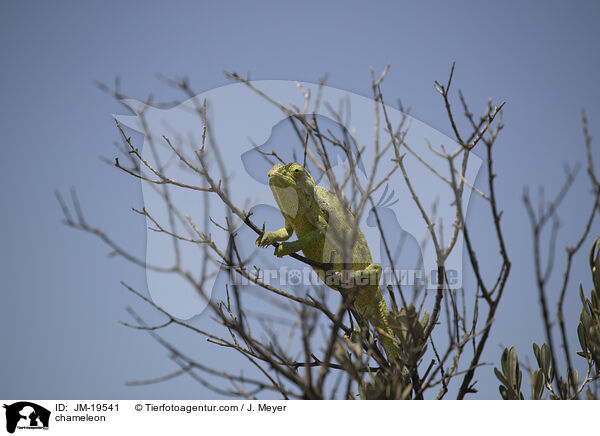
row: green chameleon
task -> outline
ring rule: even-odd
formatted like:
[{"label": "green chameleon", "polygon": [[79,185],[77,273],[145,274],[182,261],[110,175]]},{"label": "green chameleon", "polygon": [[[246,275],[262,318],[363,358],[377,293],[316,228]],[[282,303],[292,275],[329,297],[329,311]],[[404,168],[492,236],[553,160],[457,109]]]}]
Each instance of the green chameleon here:
[{"label": "green chameleon", "polygon": [[[290,163],[283,166],[277,164],[268,172],[269,184],[279,208],[285,218],[285,227],[275,231],[267,231],[257,239],[256,244],[260,247],[266,247],[276,242],[287,241],[295,231],[299,239],[289,242],[282,242],[275,248],[275,255],[279,257],[302,251],[305,257],[314,262],[331,265],[331,272],[317,266],[312,267],[324,283],[331,288],[340,292],[351,292],[356,297],[355,304],[357,308],[370,323],[393,336],[388,321],[388,310],[379,286],[379,281],[382,269],[380,265],[373,263],[370,251],[362,231],[358,229],[357,236],[352,248],[351,270],[345,275],[341,273],[343,268],[342,258],[344,237],[351,234],[353,217],[334,194],[317,184],[307,170],[297,163]],[[398,353],[390,337],[382,337],[382,342],[388,358],[397,357]]]}]

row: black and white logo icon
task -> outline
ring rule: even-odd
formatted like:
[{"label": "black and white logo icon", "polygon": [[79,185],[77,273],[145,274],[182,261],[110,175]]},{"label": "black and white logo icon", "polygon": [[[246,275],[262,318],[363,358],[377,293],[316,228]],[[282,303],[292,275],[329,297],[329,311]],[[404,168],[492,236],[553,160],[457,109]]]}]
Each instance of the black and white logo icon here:
[{"label": "black and white logo icon", "polygon": [[10,433],[14,433],[16,429],[48,429],[50,416],[51,412],[45,408],[31,402],[21,401],[23,402],[17,402],[10,405],[2,405],[6,410],[6,430]]}]

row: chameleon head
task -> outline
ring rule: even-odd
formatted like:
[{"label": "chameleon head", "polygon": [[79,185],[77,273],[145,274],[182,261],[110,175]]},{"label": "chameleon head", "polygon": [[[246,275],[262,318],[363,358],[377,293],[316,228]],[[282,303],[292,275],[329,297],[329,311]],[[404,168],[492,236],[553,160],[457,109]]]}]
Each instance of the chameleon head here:
[{"label": "chameleon head", "polygon": [[269,185],[281,210],[292,218],[295,218],[299,210],[305,205],[309,203],[314,194],[315,184],[314,180],[308,171],[303,167],[296,163],[291,163],[284,165],[277,164],[268,172]]}]

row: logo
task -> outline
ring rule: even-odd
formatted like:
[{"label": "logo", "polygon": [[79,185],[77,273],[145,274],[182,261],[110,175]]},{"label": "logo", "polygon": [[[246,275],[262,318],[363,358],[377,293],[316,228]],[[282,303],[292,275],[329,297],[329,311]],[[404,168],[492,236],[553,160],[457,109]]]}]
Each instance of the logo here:
[{"label": "logo", "polygon": [[6,410],[6,428],[9,433],[14,433],[16,429],[48,429],[51,412],[45,408],[34,403],[22,401],[23,402],[17,402],[10,405],[2,405]]},{"label": "logo", "polygon": [[[399,282],[415,295],[423,289],[436,289],[439,282],[438,257],[427,226],[434,226],[439,240],[451,246],[444,263],[449,282],[455,288],[462,284],[463,236],[457,223],[457,212],[452,200],[455,194],[448,182],[455,176],[448,168],[448,160],[439,156],[437,149],[460,153],[460,145],[430,126],[390,106],[386,106],[386,115],[401,141],[402,162],[414,188],[412,192],[401,171],[393,166],[398,157],[392,147],[386,122],[376,122],[372,99],[331,87],[314,84],[267,80],[252,82],[269,100],[240,83],[209,90],[171,108],[155,107],[133,99],[121,100],[135,115],[115,115],[121,126],[140,133],[132,138],[144,161],[152,168],[162,168],[165,177],[199,189],[174,189],[168,204],[153,183],[141,183],[145,209],[160,223],[169,223],[169,206],[200,227],[222,251],[233,248],[231,238],[235,235],[235,255],[278,280],[286,292],[305,293],[311,272],[291,273],[302,266],[288,257],[276,258],[270,250],[261,250],[255,246],[256,234],[234,216],[231,222],[233,233],[222,231],[224,223],[229,222],[229,210],[214,193],[203,192],[207,182],[181,163],[175,149],[193,163],[203,137],[203,122],[196,109],[205,100],[209,130],[203,152],[214,180],[227,180],[229,200],[269,231],[283,227],[281,210],[276,201],[290,209],[285,212],[294,217],[298,211],[293,190],[277,189],[273,192],[268,183],[268,172],[278,163],[298,162],[309,171],[316,184],[331,191],[330,180],[334,178],[344,186],[347,199],[356,198],[357,186],[368,186],[372,171],[374,176],[373,202],[366,205],[358,223],[374,260],[384,271],[397,271],[384,285],[395,285]],[[157,232],[153,220],[148,217],[146,261],[148,265],[171,266],[177,261],[185,271],[203,271],[205,296],[182,277],[151,268],[146,269],[148,289],[152,300],[178,318],[187,319],[203,312],[211,298],[231,284],[232,275],[220,261],[214,262],[194,244],[178,244],[177,252],[165,232]],[[323,103],[307,110],[305,116],[319,126],[321,142],[307,134],[294,119],[270,101],[289,102],[293,107],[304,108],[306,101],[299,87],[311,95],[320,95]],[[467,187],[474,186],[482,159],[472,152],[460,173]],[[472,189],[463,189],[462,194],[464,211],[468,209]],[[415,195],[433,221],[428,225],[414,199]],[[352,158],[356,165],[353,182],[345,183]],[[140,173],[146,181],[157,176],[143,164]],[[325,169],[318,159],[321,148],[328,157],[330,168]],[[347,108],[342,116],[334,116],[329,108]],[[323,250],[323,262],[330,262],[332,250]],[[190,223],[184,220],[175,227],[186,228]],[[372,144],[380,142],[380,151]],[[347,150],[339,144],[351,144]],[[169,137],[173,148],[164,139]]]}]

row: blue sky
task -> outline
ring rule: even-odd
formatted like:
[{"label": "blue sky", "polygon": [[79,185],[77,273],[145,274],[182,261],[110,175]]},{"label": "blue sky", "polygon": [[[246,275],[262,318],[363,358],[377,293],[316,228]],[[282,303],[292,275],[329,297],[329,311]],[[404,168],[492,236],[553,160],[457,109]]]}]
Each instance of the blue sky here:
[{"label": "blue sky", "polygon": [[[149,387],[125,387],[123,381],[159,375],[173,369],[164,352],[147,336],[120,326],[118,320],[127,318],[124,306],[140,304],[119,286],[120,279],[144,289],[144,273],[107,254],[99,240],[64,227],[52,191],[76,186],[89,219],[136,252],[145,253],[145,222],[129,210],[142,204],[140,185],[98,160],[99,155],[113,156],[112,142],[118,138],[111,114],[124,111],[121,106],[94,86],[93,80],[109,82],[119,75],[123,89],[133,96],[168,100],[178,96],[157,79],[157,72],[172,77],[187,75],[199,93],[228,83],[221,70],[249,72],[253,79],[280,79],[316,82],[327,71],[330,85],[362,95],[369,95],[369,66],[381,71],[386,64],[393,66],[383,89],[390,101],[397,96],[413,108],[412,115],[447,135],[451,131],[433,81],[446,79],[452,60],[457,62],[454,86],[462,88],[474,111],[483,107],[488,97],[507,101],[504,115],[505,127],[497,148],[498,192],[513,260],[513,271],[483,361],[498,363],[502,345],[515,345],[521,356],[532,358],[531,341],[543,342],[542,324],[531,267],[531,238],[521,198],[523,186],[545,184],[547,192],[556,192],[563,179],[562,164],[584,162],[580,109],[587,109],[592,134],[600,132],[600,88],[597,82],[600,8],[593,2],[418,2],[220,2],[103,2],[99,3],[6,1],[0,7],[0,119],[2,134],[0,233],[2,238],[0,329],[4,353],[0,365],[0,396],[7,398],[210,398],[214,397],[187,377]],[[582,172],[561,212],[559,247],[573,243],[589,206],[589,185]],[[497,383],[489,366],[479,371],[480,398],[497,398]],[[574,280],[567,300],[568,323],[573,333],[580,306]],[[585,263],[587,248],[577,258],[572,277],[590,284]],[[469,220],[477,220],[483,205],[475,202],[469,211]],[[560,279],[561,267],[552,278]]]}]

